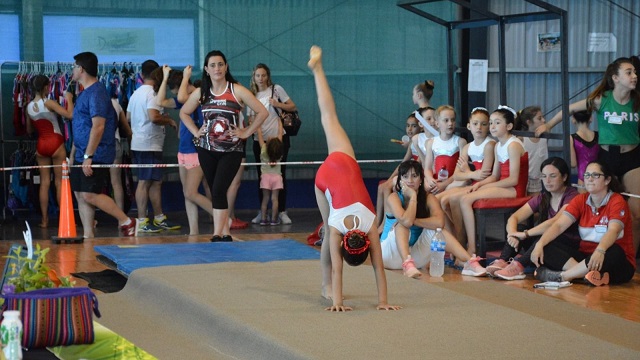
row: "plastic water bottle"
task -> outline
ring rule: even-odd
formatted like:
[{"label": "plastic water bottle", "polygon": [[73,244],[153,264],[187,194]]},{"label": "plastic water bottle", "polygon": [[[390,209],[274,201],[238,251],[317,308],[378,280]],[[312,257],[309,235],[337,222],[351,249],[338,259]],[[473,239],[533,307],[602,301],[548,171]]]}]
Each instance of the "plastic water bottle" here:
[{"label": "plastic water bottle", "polygon": [[443,166],[438,172],[438,178],[437,180],[441,182],[444,181],[446,181],[449,177],[449,173],[445,166]]},{"label": "plastic water bottle", "polygon": [[436,233],[432,237],[430,243],[431,254],[429,272],[431,277],[441,277],[444,272],[444,262],[445,248],[446,242],[441,228],[437,228]]},{"label": "plastic water bottle", "polygon": [[0,328],[2,343],[2,349],[7,360],[20,360],[23,358],[21,344],[23,327],[20,318],[20,311],[3,311],[3,318]]}]

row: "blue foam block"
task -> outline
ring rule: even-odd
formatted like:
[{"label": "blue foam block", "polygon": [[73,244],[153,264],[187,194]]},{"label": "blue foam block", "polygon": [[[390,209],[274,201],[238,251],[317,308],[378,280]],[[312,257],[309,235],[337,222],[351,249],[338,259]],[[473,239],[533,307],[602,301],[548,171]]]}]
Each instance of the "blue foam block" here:
[{"label": "blue foam block", "polygon": [[225,262],[263,262],[287,260],[298,260],[319,259],[319,251],[309,246],[290,239],[255,241],[244,242],[186,243],[135,245],[118,245],[94,246],[95,251],[115,263],[118,271],[128,276],[133,271],[140,268],[176,265],[183,265]]}]

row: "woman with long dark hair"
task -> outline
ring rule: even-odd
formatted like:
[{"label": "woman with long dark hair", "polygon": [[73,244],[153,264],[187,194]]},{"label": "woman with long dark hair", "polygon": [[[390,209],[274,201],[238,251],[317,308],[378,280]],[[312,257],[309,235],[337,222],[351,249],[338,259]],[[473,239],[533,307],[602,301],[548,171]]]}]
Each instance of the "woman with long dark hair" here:
[{"label": "woman with long dark hair", "polygon": [[[569,106],[569,115],[585,110],[591,113],[596,112],[599,145],[598,160],[609,165],[615,175],[624,187],[625,191],[634,194],[640,194],[640,162],[640,133],[638,123],[640,119],[640,92],[637,88],[637,70],[632,59],[623,56],[608,65],[601,83],[586,99],[574,103]],[[637,251],[640,244],[640,199],[634,197],[627,199],[632,216],[634,250]],[[562,112],[558,112],[548,123],[536,128],[536,136],[549,130],[562,121]]]},{"label": "woman with long dark hair", "polygon": [[[418,269],[428,265],[431,253],[430,240],[439,228],[443,229],[445,216],[438,200],[435,195],[425,190],[425,177],[422,165],[414,160],[408,160],[399,165],[395,191],[388,196],[385,208],[389,210],[385,216],[384,229],[381,236],[382,257],[386,269],[403,269],[404,276],[416,278],[422,275]],[[470,256],[452,234],[446,230],[442,230],[446,243],[445,250],[453,254],[459,262],[463,263],[462,275],[475,276],[482,276],[486,275],[486,269],[479,264],[479,258]]]},{"label": "woman with long dark hair", "polygon": [[[259,128],[268,115],[267,110],[249,90],[238,83],[231,74],[224,54],[217,49],[208,53],[205,59],[201,87],[193,91],[180,111],[180,119],[193,135],[199,160],[208,184],[211,189],[214,220],[214,232],[211,241],[233,241],[229,231],[229,213],[227,197],[227,191],[237,172],[244,154],[245,140]],[[241,120],[241,112],[245,104],[256,113],[253,123],[246,128]],[[199,129],[190,116],[200,104],[203,117],[203,124]]]},{"label": "woman with long dark hair", "polygon": [[[506,243],[499,258],[492,262],[487,268],[488,274],[506,280],[516,280],[525,278],[524,270],[527,266],[531,266],[530,256],[536,241],[551,225],[557,216],[562,213],[573,198],[578,195],[578,191],[570,185],[570,170],[567,164],[561,157],[551,157],[542,162],[539,168],[542,191],[534,197],[509,217],[506,227],[507,235]],[[558,241],[573,249],[577,249],[579,242],[577,224],[574,224],[559,236]],[[526,230],[518,231],[518,225],[537,213],[538,215],[536,226]],[[517,255],[522,252],[522,256]]]}]

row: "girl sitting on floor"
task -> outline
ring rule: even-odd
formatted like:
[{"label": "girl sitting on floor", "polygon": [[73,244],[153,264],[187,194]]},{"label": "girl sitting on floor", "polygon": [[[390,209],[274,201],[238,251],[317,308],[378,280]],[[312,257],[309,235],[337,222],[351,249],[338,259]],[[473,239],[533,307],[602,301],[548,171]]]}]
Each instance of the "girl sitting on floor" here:
[{"label": "girl sitting on floor", "polygon": [[[418,269],[426,266],[430,258],[430,241],[436,230],[444,225],[444,215],[438,201],[435,196],[424,189],[424,173],[421,165],[418,161],[409,160],[400,164],[394,192],[387,198],[387,207],[389,211],[386,215],[383,233],[381,237],[382,257],[386,269],[398,269],[402,268],[405,276],[413,278],[422,276]],[[445,250],[453,254],[459,261],[464,262],[462,275],[475,276],[482,276],[486,274],[486,270],[479,264],[479,259],[475,257],[471,258],[449,231],[443,230],[446,243]]]}]

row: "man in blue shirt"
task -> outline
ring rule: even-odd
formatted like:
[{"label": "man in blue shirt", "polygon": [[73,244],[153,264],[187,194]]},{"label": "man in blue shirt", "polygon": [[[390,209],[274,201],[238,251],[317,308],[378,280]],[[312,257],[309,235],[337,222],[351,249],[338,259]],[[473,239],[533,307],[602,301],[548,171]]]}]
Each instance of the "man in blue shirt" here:
[{"label": "man in blue shirt", "polygon": [[84,227],[93,227],[93,215],[95,206],[117,219],[123,236],[136,236],[136,219],[128,217],[116,204],[112,198],[102,193],[102,189],[110,183],[110,177],[108,168],[92,168],[91,164],[112,164],[115,157],[115,134],[117,117],[109,96],[104,85],[97,80],[98,62],[97,56],[90,52],[83,52],[74,56],[74,62],[72,79],[82,85],[84,89],[78,96],[74,108],[72,126],[74,136],[75,154],[74,163],[82,164],[82,168],[72,168],[70,179],[78,204],[80,217]]}]

